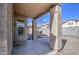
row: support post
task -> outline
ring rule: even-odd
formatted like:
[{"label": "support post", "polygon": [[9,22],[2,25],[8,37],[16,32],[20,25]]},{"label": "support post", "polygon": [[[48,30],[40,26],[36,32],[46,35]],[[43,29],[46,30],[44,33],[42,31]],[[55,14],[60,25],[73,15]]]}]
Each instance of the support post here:
[{"label": "support post", "polygon": [[56,5],[50,9],[50,20],[51,18],[50,23],[50,45],[51,49],[55,51],[59,51],[62,47],[62,27],[61,14],[61,7],[58,3],[58,5]]},{"label": "support post", "polygon": [[33,19],[32,22],[32,39],[35,40],[37,39],[37,23],[35,19]]},{"label": "support post", "polygon": [[25,29],[24,27],[25,32],[25,36],[28,37],[28,21],[26,19],[25,21],[24,25],[25,23]]}]

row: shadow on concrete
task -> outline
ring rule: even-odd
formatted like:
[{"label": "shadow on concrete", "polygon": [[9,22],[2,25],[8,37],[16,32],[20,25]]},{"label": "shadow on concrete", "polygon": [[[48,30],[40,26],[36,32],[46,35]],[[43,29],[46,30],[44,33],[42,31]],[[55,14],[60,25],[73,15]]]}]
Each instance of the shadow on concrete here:
[{"label": "shadow on concrete", "polygon": [[51,32],[50,37],[50,43],[51,41],[50,46],[51,46],[50,49],[53,50],[54,50],[55,43],[56,39],[56,35],[55,37]]},{"label": "shadow on concrete", "polygon": [[[12,54],[15,55],[45,55],[53,51],[54,49],[55,42],[56,40],[55,41],[56,38],[57,37],[52,34],[50,35],[52,36],[49,36],[44,34],[39,36],[38,36],[37,40],[32,40],[31,35],[29,35],[29,38],[31,38],[27,40],[14,42]],[[63,42],[63,46],[61,50],[63,49],[66,43],[66,40],[64,39],[61,41]],[[50,48],[51,45],[52,48]],[[51,38],[51,39],[50,40],[50,38]],[[53,43],[50,43],[51,42]],[[15,43],[16,43],[16,44],[15,45]]]},{"label": "shadow on concrete", "polygon": [[61,50],[63,50],[63,48],[64,48],[67,41],[66,39],[62,39],[62,49]]},{"label": "shadow on concrete", "polygon": [[59,52],[64,49],[65,45],[67,41],[66,39],[62,39],[62,48],[57,52]]},{"label": "shadow on concrete", "polygon": [[27,40],[32,40],[32,34],[28,34],[28,36]]}]

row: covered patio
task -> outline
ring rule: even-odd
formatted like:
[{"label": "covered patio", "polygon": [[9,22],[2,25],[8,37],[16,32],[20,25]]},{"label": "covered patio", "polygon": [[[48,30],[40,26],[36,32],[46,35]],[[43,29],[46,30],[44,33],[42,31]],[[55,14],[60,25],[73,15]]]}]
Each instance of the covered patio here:
[{"label": "covered patio", "polygon": [[[8,4],[0,4],[0,20],[1,18],[0,23],[2,25],[0,29],[0,33],[2,32],[3,35],[2,36],[0,35],[1,40],[0,41],[0,54],[12,54],[13,51],[13,54],[28,54],[26,55],[30,54],[34,55],[35,54],[40,55],[38,54],[43,54],[43,52],[46,54],[50,52],[51,51],[55,52],[56,54],[60,49],[61,51],[62,45],[62,28],[61,13],[61,4],[55,3],[18,3],[10,4],[6,3]],[[45,43],[44,43],[45,41],[42,41],[43,37],[42,39],[38,39],[37,36],[38,35],[37,30],[37,18],[38,18],[47,13],[48,12],[50,12],[50,37],[48,38],[43,38],[46,40],[48,39],[49,40],[45,42],[48,44],[49,45],[45,45]],[[27,35],[29,34],[28,25],[27,18],[30,17],[32,18],[32,40],[27,40],[29,36]],[[18,30],[17,32],[18,28],[15,26],[17,26],[16,23],[16,21],[19,21],[24,22],[24,30],[22,35],[18,35]],[[25,46],[21,46],[21,50],[20,47],[13,46],[13,43],[16,42],[16,45],[18,41],[22,43],[23,44],[25,44]],[[45,49],[48,52],[44,52]],[[42,42],[42,43],[40,42],[41,40]],[[3,39],[5,40],[2,40]],[[25,49],[22,49],[23,48]]]}]

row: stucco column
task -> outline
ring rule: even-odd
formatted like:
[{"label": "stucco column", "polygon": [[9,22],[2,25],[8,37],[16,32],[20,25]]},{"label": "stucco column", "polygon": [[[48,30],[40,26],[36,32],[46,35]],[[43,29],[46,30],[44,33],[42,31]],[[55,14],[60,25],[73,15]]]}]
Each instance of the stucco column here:
[{"label": "stucco column", "polygon": [[35,40],[37,39],[37,23],[36,19],[33,18],[32,23],[32,39]]},{"label": "stucco column", "polygon": [[11,54],[12,50],[12,11],[13,7],[12,9],[12,4],[8,4],[2,3],[0,5],[0,54]]},{"label": "stucco column", "polygon": [[24,31],[25,29],[25,35],[27,38],[28,34],[28,24],[27,17],[24,23],[25,25]]},{"label": "stucco column", "polygon": [[62,47],[62,37],[61,39],[62,33],[62,27],[61,14],[61,6],[60,5],[56,5],[50,9],[50,20],[51,18],[50,23],[50,46],[52,50],[57,51],[61,49]]}]

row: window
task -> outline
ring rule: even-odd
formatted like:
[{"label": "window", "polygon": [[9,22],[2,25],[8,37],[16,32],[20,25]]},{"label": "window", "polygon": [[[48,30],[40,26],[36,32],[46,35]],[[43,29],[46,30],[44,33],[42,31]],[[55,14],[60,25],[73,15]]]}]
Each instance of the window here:
[{"label": "window", "polygon": [[24,33],[24,21],[16,21],[16,24],[18,35],[23,35]]},{"label": "window", "polygon": [[72,24],[73,26],[73,21]]},{"label": "window", "polygon": [[73,22],[68,22],[67,25],[73,25]]},{"label": "window", "polygon": [[72,25],[72,22],[70,22],[70,25]]}]

